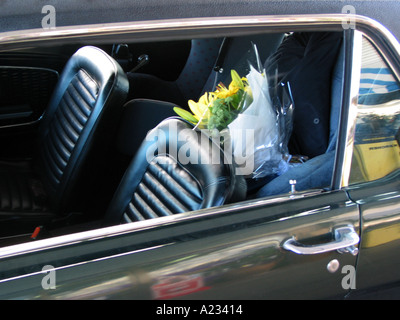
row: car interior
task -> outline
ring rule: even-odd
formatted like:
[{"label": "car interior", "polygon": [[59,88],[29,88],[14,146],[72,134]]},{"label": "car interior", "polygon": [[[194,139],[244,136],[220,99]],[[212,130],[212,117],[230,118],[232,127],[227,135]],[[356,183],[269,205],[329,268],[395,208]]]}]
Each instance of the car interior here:
[{"label": "car interior", "polygon": [[[188,99],[198,100],[201,95],[214,89],[219,82],[229,85],[231,68],[244,76],[249,72],[248,51],[255,43],[262,63],[277,54],[282,43],[294,33],[287,32],[237,36],[229,38],[201,38],[188,40],[90,45],[80,43],[0,52],[0,247],[81,231],[149,219],[223,205],[261,197],[271,197],[288,193],[291,187],[289,180],[296,180],[298,190],[330,188],[331,175],[324,175],[325,165],[332,174],[343,78],[343,43],[338,39],[333,61],[318,61],[326,66],[317,81],[322,88],[313,88],[311,80],[305,95],[314,95],[318,92],[330,106],[325,120],[313,118],[310,114],[304,114],[326,131],[325,151],[315,154],[299,149],[296,137],[304,130],[302,126],[294,128],[289,149],[297,162],[301,155],[301,164],[279,176],[255,182],[235,173],[235,164],[224,161],[225,155],[221,147],[209,140],[207,145],[202,144],[202,133],[187,121],[177,116],[173,109],[177,106],[188,109]],[[217,154],[220,160],[216,163],[182,163],[175,159],[171,152],[187,141],[197,150],[196,155],[212,159]],[[147,153],[151,144],[146,136],[156,130],[165,134],[166,149],[153,149],[155,155],[149,163]],[[299,65],[303,59],[302,68],[314,68],[315,56],[307,61],[308,49],[297,55]],[[301,114],[300,91],[294,98],[295,109]],[[177,131],[172,133],[168,129],[172,124]],[[323,174],[325,181],[317,180]],[[301,116],[295,115],[302,122]]]}]

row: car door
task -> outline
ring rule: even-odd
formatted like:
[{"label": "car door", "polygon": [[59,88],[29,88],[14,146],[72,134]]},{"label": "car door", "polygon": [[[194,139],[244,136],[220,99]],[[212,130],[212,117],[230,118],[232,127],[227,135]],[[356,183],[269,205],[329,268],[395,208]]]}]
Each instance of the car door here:
[{"label": "car door", "polygon": [[31,155],[32,147],[37,128],[44,111],[47,106],[59,76],[68,58],[69,53],[75,49],[65,46],[62,48],[43,48],[39,50],[32,48],[16,51],[0,53],[0,143],[2,147],[0,151],[0,157],[4,158],[27,157]]},{"label": "car door", "polygon": [[400,117],[400,87],[395,68],[390,67],[390,52],[381,51],[373,39],[364,34],[357,34],[360,60],[358,73],[359,77],[359,93],[354,106],[354,116],[353,121],[355,129],[353,138],[354,144],[347,178],[349,186],[348,190],[350,198],[359,204],[361,212],[362,235],[357,270],[357,287],[350,297],[359,298],[400,298],[400,291],[398,285],[400,278],[400,273],[398,269],[400,241],[399,229],[400,225],[400,181],[399,177],[400,159],[399,139]]},{"label": "car door", "polygon": [[[1,298],[12,299],[29,298],[70,299],[119,298],[162,299],[171,298],[200,299],[273,299],[336,298],[344,297],[353,285],[356,256],[351,253],[353,245],[358,246],[359,216],[358,206],[349,200],[344,190],[324,192],[311,192],[293,197],[287,196],[277,199],[265,199],[252,203],[214,209],[172,217],[162,218],[155,224],[149,221],[138,223],[133,226],[125,225],[125,231],[108,228],[112,236],[95,237],[93,233],[86,233],[92,240],[77,238],[71,242],[72,238],[65,243],[57,242],[65,239],[56,238],[44,248],[35,247],[39,242],[27,244],[19,254],[2,251],[0,292]],[[339,248],[345,249],[338,253]]]},{"label": "car door", "polygon": [[[308,190],[259,199],[161,218],[35,242],[3,250],[0,254],[0,297],[10,299],[98,299],[103,298],[182,299],[303,299],[344,298],[355,285],[355,271],[360,229],[358,204],[350,200],[345,190],[334,188],[330,190]],[[352,45],[349,39],[346,48],[351,56]]]}]

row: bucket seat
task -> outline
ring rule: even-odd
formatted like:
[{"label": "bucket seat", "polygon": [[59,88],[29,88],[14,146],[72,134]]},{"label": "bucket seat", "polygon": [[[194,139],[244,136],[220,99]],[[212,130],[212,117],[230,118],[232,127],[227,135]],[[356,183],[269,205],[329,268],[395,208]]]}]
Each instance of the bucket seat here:
[{"label": "bucket seat", "polygon": [[92,46],[87,46],[78,50],[68,61],[60,77],[40,125],[36,151],[32,159],[21,161],[0,161],[0,235],[20,233],[33,230],[32,227],[48,222],[73,210],[87,199],[93,190],[94,171],[100,167],[104,152],[116,127],[115,123],[118,119],[128,92],[129,84],[125,73],[112,57],[100,49]]}]

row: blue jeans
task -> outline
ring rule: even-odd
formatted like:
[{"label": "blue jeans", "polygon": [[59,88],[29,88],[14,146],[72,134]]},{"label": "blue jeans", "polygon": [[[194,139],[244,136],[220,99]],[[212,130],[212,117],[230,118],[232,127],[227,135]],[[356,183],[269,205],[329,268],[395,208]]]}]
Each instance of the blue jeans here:
[{"label": "blue jeans", "polygon": [[311,159],[303,164],[291,168],[283,174],[272,180],[258,191],[256,197],[265,197],[289,192],[291,188],[289,180],[296,180],[296,190],[301,191],[314,188],[320,188],[329,187],[331,183],[335,154],[335,150],[333,150]]}]

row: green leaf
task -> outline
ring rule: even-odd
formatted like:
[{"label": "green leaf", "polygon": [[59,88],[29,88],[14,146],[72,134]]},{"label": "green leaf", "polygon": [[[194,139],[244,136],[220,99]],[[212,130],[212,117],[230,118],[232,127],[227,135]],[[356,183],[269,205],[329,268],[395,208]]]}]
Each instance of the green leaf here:
[{"label": "green leaf", "polygon": [[189,112],[188,111],[178,107],[174,107],[173,109],[175,113],[179,114],[178,115],[186,120],[195,124],[198,122],[198,119],[197,119]]},{"label": "green leaf", "polygon": [[242,89],[244,89],[244,85],[242,80],[239,75],[236,71],[232,69],[231,72],[232,81],[239,87]]}]

